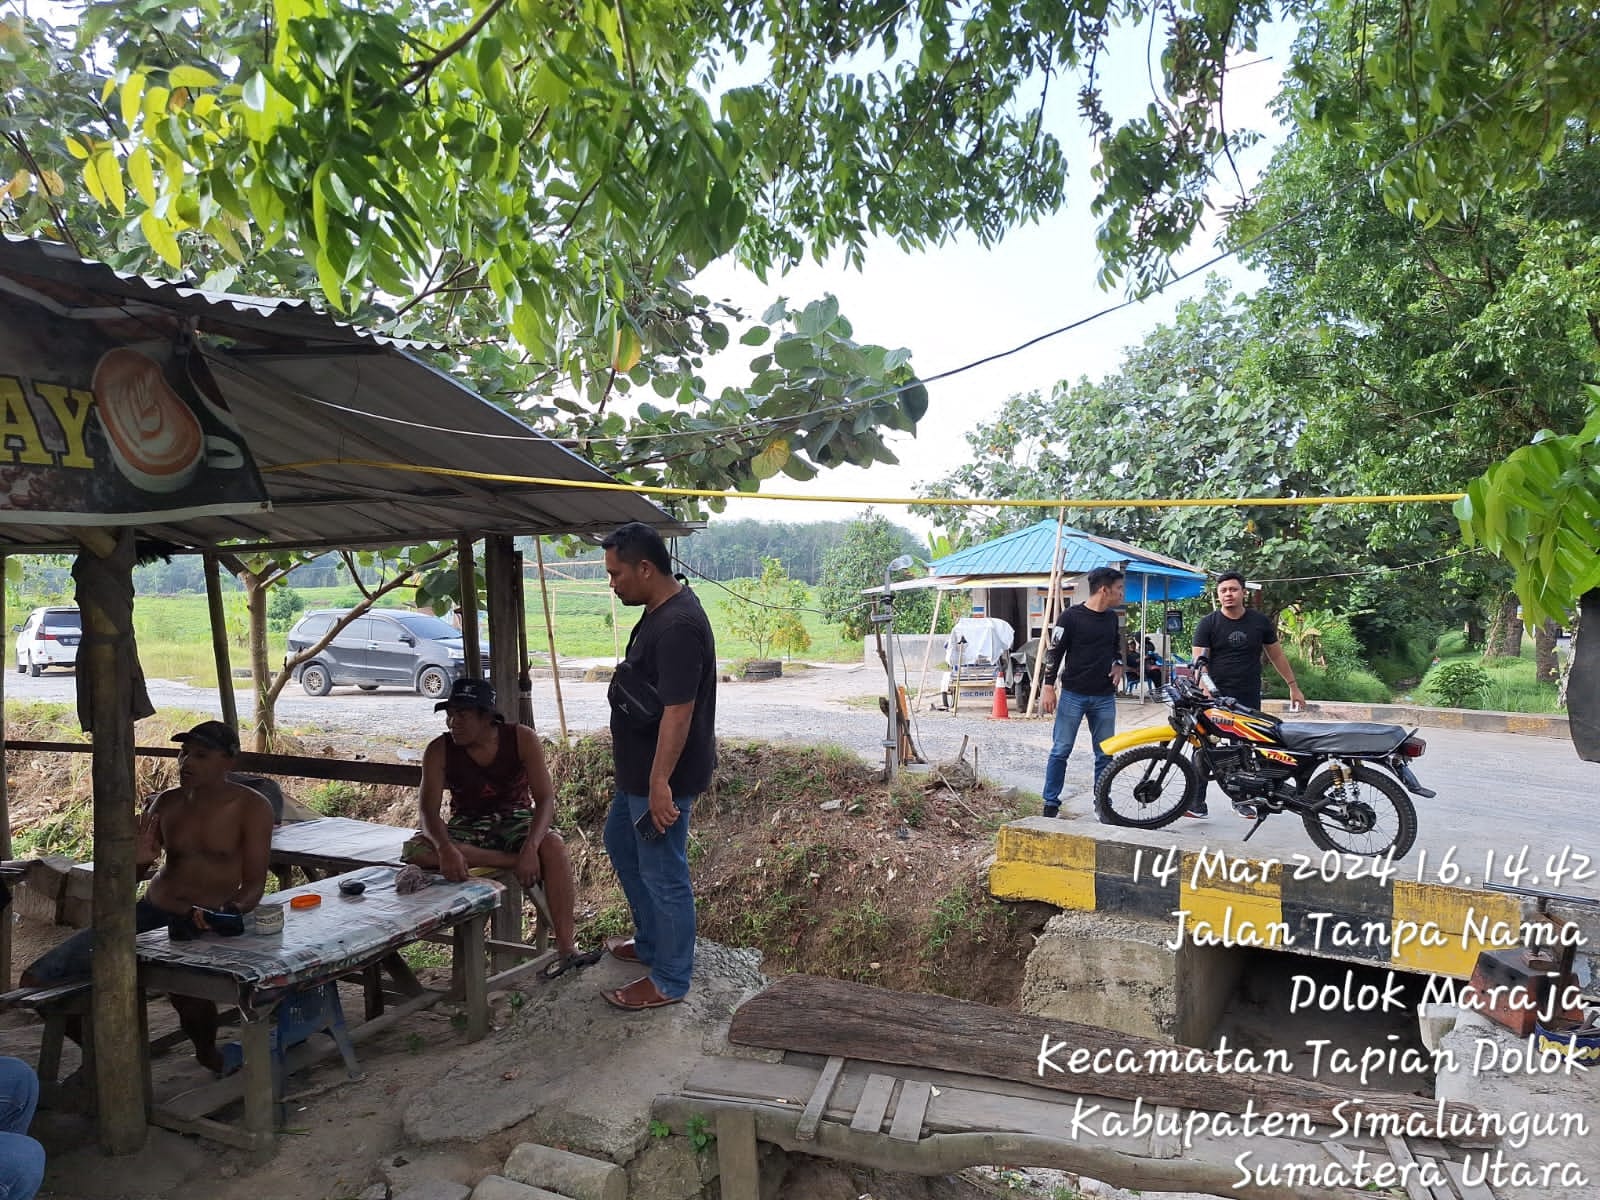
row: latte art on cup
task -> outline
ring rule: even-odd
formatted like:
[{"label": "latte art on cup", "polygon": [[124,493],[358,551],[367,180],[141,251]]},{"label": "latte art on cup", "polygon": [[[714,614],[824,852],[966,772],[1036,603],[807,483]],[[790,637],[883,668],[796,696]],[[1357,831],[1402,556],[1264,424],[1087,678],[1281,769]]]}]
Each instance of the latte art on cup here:
[{"label": "latte art on cup", "polygon": [[107,352],[96,366],[92,385],[99,417],[115,462],[122,474],[140,490],[159,493],[179,491],[191,481],[206,455],[203,431],[191,408],[171,389],[159,364],[135,350],[120,348]]}]

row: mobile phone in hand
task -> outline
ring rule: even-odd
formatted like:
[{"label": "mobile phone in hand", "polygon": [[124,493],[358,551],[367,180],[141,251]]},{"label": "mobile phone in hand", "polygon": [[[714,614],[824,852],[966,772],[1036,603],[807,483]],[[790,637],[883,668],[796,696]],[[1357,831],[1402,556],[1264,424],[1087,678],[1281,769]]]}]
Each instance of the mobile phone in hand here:
[{"label": "mobile phone in hand", "polygon": [[648,808],[635,823],[635,828],[640,837],[647,842],[653,842],[660,839],[664,836],[655,826],[651,812]]}]

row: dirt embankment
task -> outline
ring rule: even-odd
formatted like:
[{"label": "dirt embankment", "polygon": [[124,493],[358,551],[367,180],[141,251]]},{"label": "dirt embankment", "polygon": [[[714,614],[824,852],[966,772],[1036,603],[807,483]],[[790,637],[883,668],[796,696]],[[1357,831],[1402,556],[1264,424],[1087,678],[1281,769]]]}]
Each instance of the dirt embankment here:
[{"label": "dirt embankment", "polygon": [[[891,788],[853,754],[837,748],[723,741],[715,784],[695,805],[689,852],[704,937],[762,950],[767,975],[807,972],[1012,1006],[1018,994],[1024,960],[1050,911],[1046,906],[1001,904],[987,894],[981,872],[996,827],[1019,813],[1016,795],[977,784],[963,763],[929,775],[902,775]],[[578,884],[580,940],[587,945],[632,926],[600,839],[611,791],[610,740],[600,733],[545,746],[558,792],[558,825],[568,840]],[[59,853],[84,861],[93,857],[88,756],[13,752],[7,762],[17,855]],[[415,822],[415,795],[410,789],[281,778],[286,793],[317,812],[409,826]],[[64,705],[34,705],[10,710],[8,736],[18,740],[81,740]],[[138,788],[142,795],[172,784],[172,760],[139,759]],[[359,753],[357,746],[322,745],[285,745],[288,753]],[[171,733],[154,719],[140,724],[141,742],[162,743]]]}]

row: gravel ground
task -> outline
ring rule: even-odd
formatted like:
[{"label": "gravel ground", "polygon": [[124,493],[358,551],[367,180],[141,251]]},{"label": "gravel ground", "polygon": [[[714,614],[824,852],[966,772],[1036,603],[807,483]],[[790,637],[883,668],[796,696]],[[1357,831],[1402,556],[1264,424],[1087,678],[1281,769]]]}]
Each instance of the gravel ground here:
[{"label": "gravel ground", "polygon": [[[723,683],[718,694],[718,736],[725,738],[842,745],[872,762],[882,762],[886,724],[875,703],[884,690],[882,671],[859,664],[825,664],[791,671],[778,681]],[[421,747],[443,727],[430,701],[393,687],[369,693],[341,686],[324,698],[310,698],[291,682],[276,705],[279,727],[296,733],[313,746],[322,734],[334,740],[360,739],[371,758],[414,760]],[[988,697],[968,697],[960,713],[921,711],[914,715],[913,738],[924,757],[936,763],[954,759],[967,738],[966,756],[984,776],[1001,784],[1038,792],[1051,739],[1048,720],[1015,718],[1002,722],[991,719]],[[609,718],[605,683],[561,680],[561,690],[569,732],[580,733],[605,728]],[[214,714],[220,712],[216,690],[152,677],[147,684],[155,705]],[[73,702],[76,686],[70,673],[47,673],[39,678],[11,675],[5,679],[6,699]],[[553,682],[536,678],[533,695],[536,726],[548,736],[559,729]],[[1068,766],[1067,796],[1088,791],[1091,761],[1085,736]],[[1119,728],[1156,718],[1163,709],[1126,699],[1119,702]],[[241,715],[250,710],[250,695],[238,692]]]}]

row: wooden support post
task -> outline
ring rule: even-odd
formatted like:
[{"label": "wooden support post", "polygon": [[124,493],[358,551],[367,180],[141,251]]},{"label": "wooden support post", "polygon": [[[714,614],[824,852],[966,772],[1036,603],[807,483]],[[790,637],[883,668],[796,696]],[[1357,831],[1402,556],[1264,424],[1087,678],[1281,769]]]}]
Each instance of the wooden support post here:
[{"label": "wooden support post", "polygon": [[211,638],[217,674],[222,720],[235,730],[239,728],[235,690],[233,684],[218,561],[216,555],[208,553],[202,556],[208,604]]},{"label": "wooden support post", "polygon": [[485,952],[484,921],[477,916],[457,924],[455,928],[454,962],[461,975],[467,1019],[467,1038],[470,1043],[480,1040],[488,1033],[488,1013]]},{"label": "wooden support post", "polygon": [[476,573],[473,537],[465,536],[457,541],[457,559],[460,599],[458,607],[463,645],[465,675],[469,678],[482,678],[478,617]]},{"label": "wooden support post", "polygon": [[568,737],[559,672],[559,665],[553,627],[553,619],[544,566],[541,540],[535,537],[535,542],[541,598],[545,621],[560,734],[564,744]]},{"label": "wooden support post", "polygon": [[1059,602],[1058,592],[1062,574],[1062,550],[1064,535],[1065,507],[1058,510],[1058,525],[1050,579],[1043,612],[1043,623],[1036,653],[1026,712],[1030,716],[1037,712],[1038,698],[1043,681],[1043,666]]},{"label": "wooden support post", "polygon": [[[518,692],[518,722],[531,728],[535,726],[532,698],[532,689],[526,625],[526,590],[524,554],[520,551],[514,554],[518,618],[517,625],[519,635],[517,688]],[[557,694],[559,708],[559,688]]]},{"label": "wooden support post", "polygon": [[274,1015],[268,1011],[241,1022],[240,1032],[243,1054],[243,1072],[244,1129],[258,1153],[270,1147],[275,1129],[278,1104],[278,1098],[275,1094],[273,1065],[271,1060],[270,1033]]},{"label": "wooden support post", "polygon": [[[134,923],[137,877],[135,858],[137,800],[134,775],[133,682],[130,671],[132,569],[134,562],[134,530],[126,527],[113,534],[98,529],[85,543],[109,551],[95,556],[107,560],[78,578],[77,597],[84,631],[77,667],[80,707],[93,731],[94,871],[93,1035],[100,1146],[108,1155],[133,1154],[144,1145],[147,1131]],[[106,592],[125,585],[127,600]]]},{"label": "wooden support post", "polygon": [[[493,940],[507,944],[521,944],[523,939],[525,895],[514,872],[503,872],[498,879],[504,886],[500,904],[490,914],[490,933]],[[520,956],[496,946],[492,952],[492,968],[497,974],[516,965]]]},{"label": "wooden support post", "polygon": [[517,654],[521,639],[517,630],[517,621],[520,610],[517,594],[522,586],[517,574],[512,536],[504,534],[492,534],[485,538],[484,570],[486,585],[491,678],[496,688],[499,713],[508,722],[515,723],[519,716],[514,684],[518,674]]},{"label": "wooden support post", "polygon": [[[925,654],[914,707],[921,711],[924,691],[942,602],[943,589],[935,588],[936,598],[932,620],[930,624],[928,644],[925,649]],[[959,669],[956,667],[957,684],[959,688]]]},{"label": "wooden support post", "polygon": [[760,1200],[759,1191],[760,1178],[755,1119],[752,1111],[731,1108],[718,1114],[716,1124],[718,1162],[722,1200]]}]

